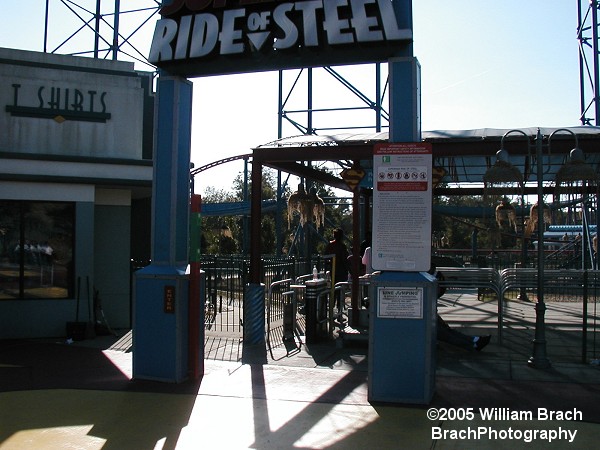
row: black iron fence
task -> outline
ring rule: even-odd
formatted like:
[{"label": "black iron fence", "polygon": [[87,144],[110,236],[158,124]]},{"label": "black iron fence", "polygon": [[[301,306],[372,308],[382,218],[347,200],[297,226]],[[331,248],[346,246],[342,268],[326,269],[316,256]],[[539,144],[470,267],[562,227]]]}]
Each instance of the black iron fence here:
[{"label": "black iron fence", "polygon": [[[503,306],[512,301],[524,301],[534,305],[537,297],[537,271],[536,264],[521,265],[521,254],[517,251],[501,251],[485,256],[485,264],[462,252],[437,252],[435,260],[440,270],[447,272],[446,287],[452,289],[474,291],[481,302],[498,302],[498,338],[509,322],[514,327],[515,317],[503,317]],[[581,310],[575,311],[570,305],[548,328],[567,328],[580,331],[583,354],[596,356],[596,343],[600,317],[597,307],[600,303],[600,271],[565,268],[557,269],[548,263],[545,268],[544,293],[545,301],[553,305],[570,304]],[[205,254],[200,266],[204,273],[206,318],[205,327],[207,334],[239,338],[243,337],[243,297],[248,280],[250,258],[236,255],[222,256]],[[262,261],[262,281],[265,286],[265,317],[268,334],[275,333],[277,340],[285,339],[295,325],[292,321],[298,317],[303,318],[298,309],[303,307],[303,290],[298,288],[306,277],[311,278],[314,266],[322,277],[325,269],[325,260],[319,257],[310,260],[294,257],[263,256]],[[480,270],[493,271],[497,276],[481,286],[469,278],[471,272]],[[146,264],[132,262],[132,270],[139,269]],[[568,259],[565,254],[555,253],[559,258]],[[534,323],[528,323],[525,327],[533,329]],[[546,253],[547,261],[551,261],[551,253]]]},{"label": "black iron fence", "polygon": [[[243,332],[243,299],[245,287],[249,281],[249,271],[250,261],[247,256],[239,255],[203,255],[201,262],[201,268],[205,274],[205,292],[206,318],[205,327],[207,331],[237,334],[241,336]],[[294,279],[301,275],[309,272],[311,264],[321,267],[323,263],[319,257],[309,260],[305,258],[266,255],[261,258],[262,275],[261,280],[267,288],[274,283],[287,279]],[[284,296],[279,299],[279,291],[276,296],[277,301],[268,303],[267,307],[273,309],[266,311],[273,320],[279,320],[283,318],[284,303],[289,300]]]}]

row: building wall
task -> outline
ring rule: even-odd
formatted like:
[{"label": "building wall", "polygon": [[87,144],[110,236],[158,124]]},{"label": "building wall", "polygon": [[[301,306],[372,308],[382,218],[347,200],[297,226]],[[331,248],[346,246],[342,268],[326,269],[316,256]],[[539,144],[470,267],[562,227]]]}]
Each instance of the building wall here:
[{"label": "building wall", "polygon": [[[150,206],[152,179],[152,148],[147,148],[152,129],[147,117],[153,103],[148,74],[137,74],[130,63],[30,52],[0,48],[0,210],[10,211],[15,204],[68,205],[74,211],[72,253],[67,259],[55,252],[56,261],[51,264],[41,255],[35,261],[15,258],[15,239],[24,242],[15,230],[15,220],[0,213],[0,228],[4,236],[0,250],[0,339],[15,338],[66,337],[66,323],[93,319],[94,289],[98,289],[106,318],[113,329],[125,329],[131,326],[130,278],[132,203]],[[42,228],[48,216],[41,216],[26,225],[35,232]],[[149,221],[135,221],[140,235],[149,237]],[[60,290],[47,281],[62,276]],[[146,244],[138,239],[135,246],[143,248]],[[52,295],[57,288],[62,295]],[[19,254],[26,254],[24,245]],[[138,217],[150,217],[142,212]]]},{"label": "building wall", "polygon": [[131,217],[130,197],[128,191],[122,191],[108,192],[97,192],[95,212],[94,267],[94,273],[95,287],[98,291],[103,311],[109,325],[114,328],[125,329],[131,327],[131,309],[130,286],[131,278],[130,251],[131,233],[130,229]]},{"label": "building wall", "polygon": [[[130,63],[113,61],[107,66],[106,61],[4,49],[0,49],[0,58],[8,60],[11,64],[2,65],[0,72],[0,105],[16,108],[17,114],[0,114],[0,129],[4,130],[0,143],[0,151],[49,155],[141,159],[142,149],[143,91],[140,87],[140,79],[133,70]],[[98,114],[85,120],[60,120],[69,113],[78,114]],[[18,115],[26,113],[29,107],[34,115],[45,111],[52,118],[29,117]],[[105,121],[95,123],[92,118]]]}]

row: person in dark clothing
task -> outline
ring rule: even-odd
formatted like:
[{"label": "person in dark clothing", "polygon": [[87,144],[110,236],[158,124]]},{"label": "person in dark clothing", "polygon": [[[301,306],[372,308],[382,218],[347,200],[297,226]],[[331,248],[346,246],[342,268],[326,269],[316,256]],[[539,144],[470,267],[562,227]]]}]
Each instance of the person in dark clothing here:
[{"label": "person in dark clothing", "polygon": [[[443,342],[471,351],[480,351],[490,343],[491,335],[473,336],[467,335],[457,330],[450,327],[438,313],[437,316],[437,340]],[[434,276],[438,280],[443,280],[444,278],[442,273],[436,270],[435,266],[433,266],[429,273]],[[438,287],[437,297],[439,298],[445,294],[445,287]]]},{"label": "person in dark clothing", "polygon": [[335,276],[334,283],[348,281],[348,261],[349,253],[343,241],[344,233],[342,229],[336,228],[333,233],[333,240],[329,242],[325,249],[324,254],[328,255],[335,254]]},{"label": "person in dark clothing", "polygon": [[470,336],[453,329],[444,321],[442,317],[438,313],[437,318],[437,340],[468,350],[473,350],[480,351],[488,345],[491,339],[491,335],[475,336]]}]

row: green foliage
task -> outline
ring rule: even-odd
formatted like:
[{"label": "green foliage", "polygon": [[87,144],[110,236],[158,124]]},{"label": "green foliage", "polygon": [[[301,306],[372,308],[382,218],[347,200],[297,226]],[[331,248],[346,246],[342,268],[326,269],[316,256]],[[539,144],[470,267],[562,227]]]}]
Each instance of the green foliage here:
[{"label": "green foliage", "polygon": [[[207,254],[228,254],[244,252],[244,230],[249,230],[249,217],[236,216],[202,217],[202,239],[201,252]],[[352,209],[351,198],[339,198],[333,189],[322,183],[309,183],[308,189],[315,189],[319,197],[326,199],[325,212],[326,224],[320,227],[318,231],[320,236],[312,235],[309,240],[310,252],[314,254],[321,253],[326,245],[326,241],[330,240],[333,229],[337,227],[342,228],[348,238],[352,239]],[[278,254],[277,243],[277,220],[281,221],[281,235],[282,248],[278,250],[285,252],[289,250],[298,226],[299,220],[298,216],[292,217],[288,228],[287,202],[292,190],[288,185],[283,190],[281,198],[281,216],[277,217],[276,210],[265,212],[261,215],[261,228],[262,252],[266,254]],[[202,198],[203,203],[220,203],[250,201],[252,188],[252,181],[248,178],[248,188],[245,190],[245,178],[243,173],[239,173],[232,183],[232,191],[227,191],[220,189],[206,188]],[[265,169],[262,174],[262,200],[277,200],[278,173],[270,169]],[[301,248],[300,253],[304,255],[305,248]],[[248,245],[252,236],[248,236]],[[296,250],[293,254],[299,254]]]},{"label": "green foliage", "polygon": [[[202,223],[201,252],[205,254],[234,254],[239,252],[241,247],[237,238],[240,234],[240,226],[238,218],[230,216],[212,217],[202,216]],[[208,187],[202,197],[202,203],[222,203],[236,201],[232,193],[219,189]]]},{"label": "green foliage", "polygon": [[[203,217],[202,231],[205,244],[202,248],[202,253],[213,254],[232,254],[244,251],[244,232],[250,233],[250,222],[249,217],[237,216],[222,216],[218,217]],[[250,201],[252,189],[252,183],[248,179],[248,188],[246,192],[243,172],[239,173],[232,183],[232,191],[218,190],[208,187],[202,197],[204,203],[220,203]],[[262,249],[263,253],[275,254],[277,245],[276,232],[276,211],[262,213],[261,226]],[[276,200],[277,192],[277,177],[275,172],[269,169],[265,169],[262,174],[262,200]],[[248,246],[252,236],[247,236]],[[283,221],[285,212],[282,212],[281,220]]]}]

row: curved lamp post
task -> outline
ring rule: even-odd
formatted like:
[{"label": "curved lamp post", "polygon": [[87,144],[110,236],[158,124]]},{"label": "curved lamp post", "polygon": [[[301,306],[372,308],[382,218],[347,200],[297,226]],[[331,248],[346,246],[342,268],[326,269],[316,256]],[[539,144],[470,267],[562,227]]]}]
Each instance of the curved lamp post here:
[{"label": "curved lamp post", "polygon": [[[544,208],[538,206],[543,204],[543,186],[542,141],[543,137],[539,129],[536,136],[536,166],[537,170],[538,222],[538,296],[536,306],[536,319],[535,336],[533,342],[533,353],[528,362],[531,367],[546,369],[551,366],[546,350],[545,327],[545,314],[546,308],[544,300],[544,271],[545,259],[543,242],[544,222]],[[572,135],[575,140],[575,147],[571,152],[571,164],[576,164],[576,166],[563,165],[556,175],[554,180],[559,188],[561,181],[586,181],[589,176],[589,172],[582,170],[584,165],[589,168],[583,161],[583,153],[578,147],[578,136],[570,130],[562,128],[553,131],[548,138],[548,151],[550,155],[552,138],[559,132],[565,132]],[[593,178],[598,179],[594,172]]]},{"label": "curved lamp post", "polygon": [[[532,367],[542,369],[550,368],[551,364],[547,356],[547,351],[545,333],[545,316],[546,306],[544,300],[544,272],[545,264],[544,241],[544,224],[545,212],[543,194],[544,170],[543,157],[543,135],[538,127],[534,140],[535,146],[536,174],[537,182],[537,218],[538,234],[537,259],[538,263],[537,272],[537,291],[535,335],[533,341],[533,353],[527,363]],[[575,140],[575,147],[570,153],[570,161],[564,164],[555,176],[556,189],[560,195],[561,183],[585,182],[593,182],[598,183],[600,176],[588,165],[584,162],[583,153],[578,147],[578,136],[569,129],[561,128],[553,131],[548,138],[548,154],[551,154],[551,140],[558,133],[563,132],[571,134]],[[484,183],[520,183],[524,190],[523,179],[518,169],[508,162],[508,154],[504,148],[504,138],[513,133],[519,133],[526,137],[528,142],[528,153],[531,157],[531,147],[530,136],[518,128],[507,132],[501,138],[501,148],[497,153],[497,162],[484,174]],[[523,241],[523,252],[527,252]],[[527,253],[523,253],[523,263]],[[529,220],[534,220],[531,216]]]},{"label": "curved lamp post", "polygon": [[538,238],[537,257],[538,261],[537,292],[537,301],[535,307],[536,316],[535,333],[533,341],[533,355],[529,358],[528,363],[531,367],[542,369],[547,369],[552,366],[547,356],[547,350],[545,334],[545,316],[546,306],[544,300],[544,268],[545,264],[544,243],[544,220],[543,177],[543,164],[542,143],[543,137],[538,127],[535,140],[536,159],[538,218]]},{"label": "curved lamp post", "polygon": [[[528,363],[531,367],[546,369],[552,366],[547,358],[545,332],[545,313],[546,309],[543,292],[544,288],[544,247],[543,243],[544,237],[544,207],[537,207],[538,237],[537,258],[538,262],[537,285],[537,300],[535,308],[536,316],[535,336],[533,340],[533,355],[529,358]],[[508,153],[504,148],[504,141],[507,136],[514,133],[519,133],[527,138],[528,148],[528,153],[531,157],[531,147],[530,136],[522,130],[515,129],[507,131],[501,138],[501,149],[497,152],[498,160],[492,169],[497,166],[504,172],[496,171],[503,174],[504,178],[514,182],[523,179],[518,169],[508,162]],[[537,176],[537,199],[538,205],[543,205],[543,161],[542,144],[543,138],[539,127],[534,139]],[[484,177],[484,182],[492,179],[487,171]],[[523,239],[523,258],[525,258],[525,243]]]},{"label": "curved lamp post", "polygon": [[[544,208],[538,207],[538,301],[536,305],[536,326],[533,353],[529,360],[530,366],[543,369],[551,367],[546,353],[545,324],[544,317],[546,309],[544,301],[543,290],[544,277],[543,272],[544,265],[543,232]],[[575,147],[570,153],[570,161],[562,166],[555,175],[555,189],[560,195],[561,183],[566,182],[579,182],[598,181],[598,176],[593,169],[584,162],[583,153],[578,147],[578,136],[569,129],[562,128],[554,131],[548,136],[548,153],[551,154],[551,145],[552,139],[557,133],[562,132],[570,134],[575,140]],[[543,204],[543,188],[542,141],[542,137],[539,128],[536,138],[536,157],[538,184],[538,206]]]},{"label": "curved lamp post", "polygon": [[[530,136],[521,130],[515,129],[507,132],[502,136],[501,141],[500,149],[496,154],[497,159],[493,166],[489,168],[483,176],[484,186],[484,195],[488,192],[495,193],[516,193],[520,196],[522,212],[524,215],[524,179],[520,170],[509,162],[509,153],[504,147],[504,141],[507,136],[514,133],[522,134],[528,140],[528,154],[531,146],[530,140]],[[521,247],[521,266],[525,268],[527,259],[527,247],[525,239],[525,225],[524,216],[521,223],[523,232]],[[521,289],[517,299],[527,301],[527,296],[525,289]],[[498,187],[487,188],[490,186],[500,185]],[[512,187],[516,184],[516,188]],[[503,299],[498,300],[503,302]]]}]

